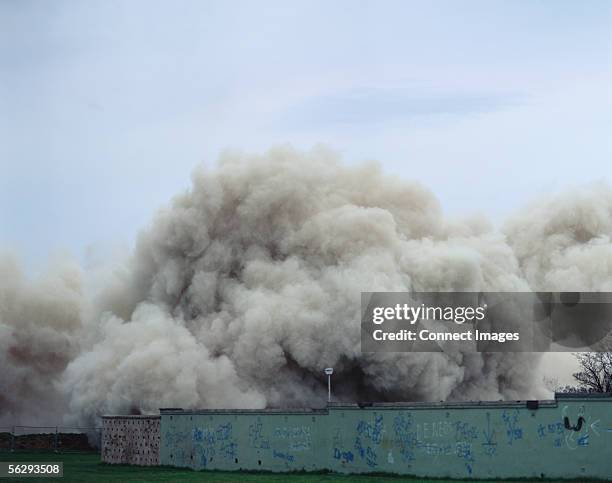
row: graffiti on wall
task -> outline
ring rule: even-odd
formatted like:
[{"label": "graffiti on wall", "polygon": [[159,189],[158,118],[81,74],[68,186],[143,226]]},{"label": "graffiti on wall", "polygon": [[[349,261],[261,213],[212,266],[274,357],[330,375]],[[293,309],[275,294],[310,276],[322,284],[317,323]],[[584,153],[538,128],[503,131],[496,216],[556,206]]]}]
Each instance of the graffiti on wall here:
[{"label": "graffiti on wall", "polygon": [[482,446],[485,455],[492,457],[497,455],[497,447],[496,430],[492,427],[491,420],[491,416],[490,412],[486,412],[486,427],[482,430],[483,438]]},{"label": "graffiti on wall", "polygon": [[199,464],[202,468],[206,468],[216,457],[227,461],[234,460],[237,456],[237,442],[233,435],[233,429],[231,421],[211,426],[194,427],[192,431],[192,439],[193,457]]},{"label": "graffiti on wall", "polygon": [[543,442],[549,441],[551,446],[557,448],[564,446],[572,449],[588,447],[592,434],[599,434],[599,420],[590,419],[583,409],[578,408],[577,413],[571,416],[566,408],[562,419],[540,422],[536,425],[524,425],[525,413],[517,409],[504,409],[500,411],[487,411],[479,423],[461,419],[453,419],[447,411],[446,419],[430,421],[417,420],[411,411],[395,412],[389,422],[385,420],[385,413],[372,413],[370,417],[357,419],[354,426],[352,443],[347,446],[346,436],[340,428],[333,428],[331,449],[333,459],[345,467],[366,465],[369,469],[380,467],[383,462],[387,465],[401,464],[407,470],[419,460],[436,460],[442,458],[455,458],[463,465],[466,477],[473,474],[479,458],[497,458],[500,454],[500,445],[515,447],[527,439],[533,440],[532,436]]},{"label": "graffiti on wall", "polygon": [[[423,474],[431,467],[458,477],[488,477],[495,468],[506,468],[519,454],[518,463],[528,465],[535,459],[547,458],[569,462],[573,453],[584,455],[601,454],[612,435],[612,420],[605,418],[604,406],[569,402],[561,406],[549,405],[538,408],[504,405],[500,407],[470,408],[436,410],[428,408],[330,410],[319,422],[312,416],[234,415],[230,418],[222,415],[183,421],[179,424],[166,422],[162,436],[163,445],[172,457],[171,463],[199,468],[244,468],[285,470],[316,469],[325,468],[350,472],[368,472],[385,471],[401,473]],[[587,468],[582,461],[579,468]]]},{"label": "graffiti on wall", "polygon": [[289,448],[289,450],[294,452],[307,451],[311,449],[312,441],[311,430],[309,426],[301,425],[303,426],[290,426],[276,427],[273,432],[274,439],[287,440]]},{"label": "graffiti on wall", "polygon": [[268,438],[263,435],[263,425],[261,417],[257,417],[256,421],[249,425],[249,430],[248,434],[249,440],[249,446],[254,449],[270,449],[270,442]]},{"label": "graffiti on wall", "polygon": [[256,421],[249,426],[249,445],[252,449],[261,450],[268,454],[276,461],[283,464],[288,468],[292,468],[294,463],[298,463],[298,455],[304,452],[312,451],[313,447],[312,438],[312,430],[310,425],[291,425],[275,426],[272,430],[268,431],[264,430],[264,425],[261,417],[257,417]]},{"label": "graffiti on wall", "polygon": [[523,439],[523,429],[520,424],[519,421],[520,414],[518,409],[510,411],[505,409],[502,414],[502,418],[504,422],[506,431],[507,443],[508,445],[512,445],[515,441]]},{"label": "graffiti on wall", "polygon": [[373,468],[378,465],[378,461],[377,448],[381,444],[384,430],[383,415],[374,413],[373,420],[358,420],[356,428],[356,435],[354,445],[354,449],[361,460],[364,460],[369,467]]},{"label": "graffiti on wall", "polygon": [[591,415],[587,414],[585,406],[581,404],[575,411],[571,411],[569,406],[565,405],[562,410],[561,415],[563,423],[559,422],[560,427],[561,423],[564,430],[564,439],[566,447],[571,450],[588,447],[591,435],[594,437],[600,437],[600,419],[594,419]]}]

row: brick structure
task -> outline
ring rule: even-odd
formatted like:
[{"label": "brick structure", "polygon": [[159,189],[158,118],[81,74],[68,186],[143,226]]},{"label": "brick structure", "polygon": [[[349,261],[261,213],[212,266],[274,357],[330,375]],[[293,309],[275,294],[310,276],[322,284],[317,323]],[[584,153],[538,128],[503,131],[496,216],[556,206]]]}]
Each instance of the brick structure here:
[{"label": "brick structure", "polygon": [[147,466],[159,465],[160,431],[160,416],[103,416],[101,457],[103,462],[114,464],[129,464]]}]

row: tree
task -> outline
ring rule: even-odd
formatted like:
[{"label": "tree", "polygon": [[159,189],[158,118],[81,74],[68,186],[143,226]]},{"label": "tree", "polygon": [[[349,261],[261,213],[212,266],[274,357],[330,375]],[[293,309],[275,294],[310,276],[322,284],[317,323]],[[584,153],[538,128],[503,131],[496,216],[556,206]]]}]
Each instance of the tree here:
[{"label": "tree", "polygon": [[612,392],[612,352],[587,352],[583,353],[578,353],[574,354],[577,359],[581,370],[572,375],[578,382],[581,389],[586,392],[605,393]]},{"label": "tree", "polygon": [[544,376],[543,379],[544,387],[553,393],[573,393],[571,394],[581,393],[585,392],[585,389],[578,386],[566,385],[562,385],[557,378],[553,377],[548,377]]}]

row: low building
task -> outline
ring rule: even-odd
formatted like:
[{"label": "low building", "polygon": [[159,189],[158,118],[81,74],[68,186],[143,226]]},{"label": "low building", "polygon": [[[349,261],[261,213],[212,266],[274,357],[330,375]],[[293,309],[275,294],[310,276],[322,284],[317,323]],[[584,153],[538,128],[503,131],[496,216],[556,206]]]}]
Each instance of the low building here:
[{"label": "low building", "polygon": [[[351,404],[333,403],[320,410],[194,410],[168,409],[160,410],[158,436],[158,460],[146,453],[148,460],[161,464],[196,469],[294,471],[332,471],[352,473],[383,472],[431,477],[476,478],[612,478],[612,395],[572,395],[558,394],[555,400],[451,403],[391,403]],[[115,439],[103,437],[103,460],[111,462],[104,454],[104,442],[109,441],[109,455],[115,454],[118,461],[145,464],[143,451],[151,451],[156,447],[149,442],[156,439],[153,418],[149,433],[142,432],[147,418],[137,417],[104,418],[104,428],[115,432]],[[137,440],[142,437],[150,438],[139,446]],[[126,449],[116,448],[125,443]]]}]

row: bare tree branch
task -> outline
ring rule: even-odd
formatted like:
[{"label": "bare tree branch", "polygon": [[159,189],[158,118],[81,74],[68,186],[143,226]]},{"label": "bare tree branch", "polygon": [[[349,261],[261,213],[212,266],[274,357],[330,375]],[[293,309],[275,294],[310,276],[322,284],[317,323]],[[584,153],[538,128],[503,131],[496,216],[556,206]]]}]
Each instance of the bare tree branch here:
[{"label": "bare tree branch", "polygon": [[596,392],[601,393],[608,392],[612,392],[612,345],[608,344],[607,347],[608,351],[604,352],[598,352],[578,353],[574,354],[578,361],[581,370],[572,375],[579,382],[578,389],[589,392]]}]

